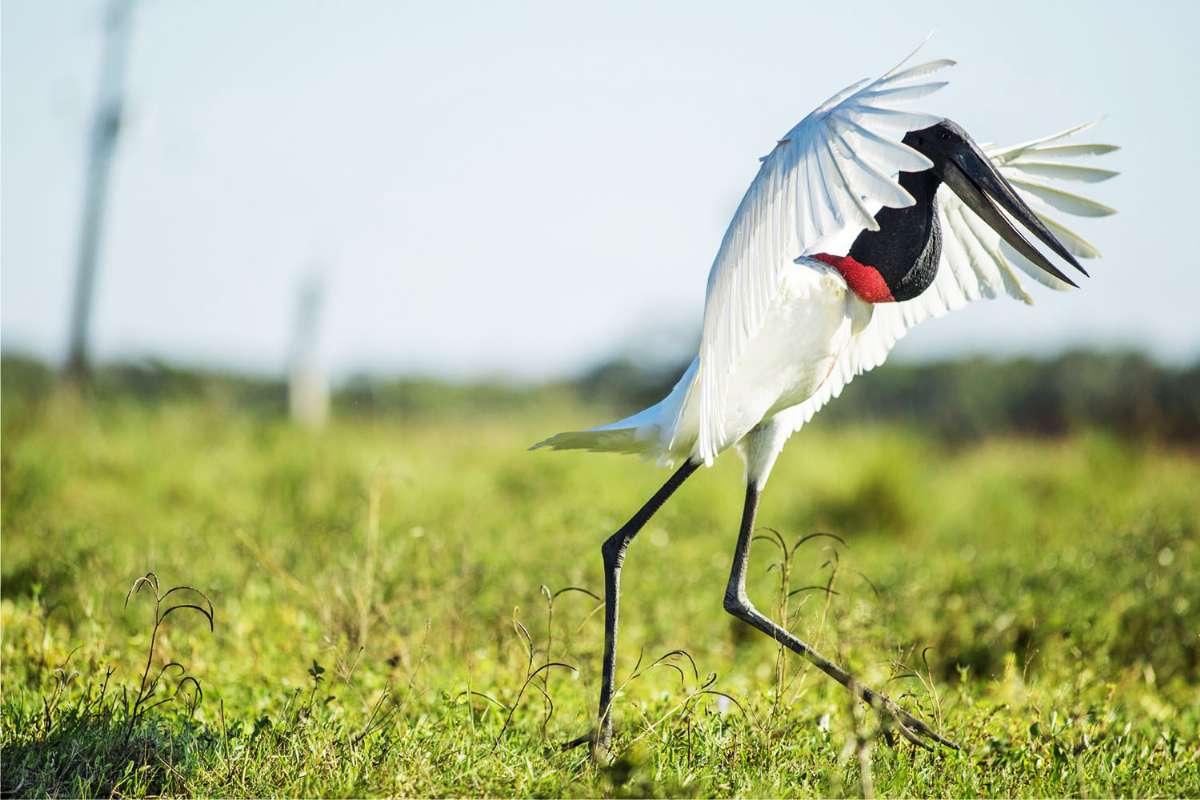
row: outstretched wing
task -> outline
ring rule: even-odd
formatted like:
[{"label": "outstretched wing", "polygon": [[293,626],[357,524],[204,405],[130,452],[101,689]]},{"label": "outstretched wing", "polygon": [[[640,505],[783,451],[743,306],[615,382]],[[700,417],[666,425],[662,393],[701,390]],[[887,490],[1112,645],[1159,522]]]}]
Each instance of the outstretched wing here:
[{"label": "outstretched wing", "polygon": [[[874,305],[872,319],[837,361],[832,371],[815,395],[797,407],[783,412],[792,431],[799,428],[856,376],[883,363],[893,346],[910,328],[927,319],[944,315],[977,299],[1007,296],[1029,304],[1033,303],[1020,278],[1027,277],[1059,291],[1071,287],[1038,268],[1010,247],[945,185],[937,193],[937,209],[942,235],[942,250],[937,276],[930,288],[916,298],[900,303]],[[1043,222],[1078,259],[1099,258],[1100,250],[1050,215],[1055,211],[1082,217],[1098,217],[1113,214],[1115,210],[1092,199],[1062,188],[1055,183],[1098,183],[1117,175],[1114,171],[1078,163],[1080,159],[1107,154],[1119,148],[1106,144],[1063,143],[1096,124],[1090,122],[1038,140],[1004,148],[984,148],[991,159]]]},{"label": "outstretched wing", "polygon": [[928,158],[900,142],[906,132],[935,124],[941,117],[896,109],[895,105],[927,95],[946,84],[922,80],[932,73],[955,63],[945,59],[902,69],[909,58],[877,80],[865,80],[844,89],[798,123],[762,161],[762,165],[733,217],[709,274],[696,388],[700,393],[700,422],[697,454],[709,463],[724,446],[722,421],[729,378],[747,342],[755,335],[783,274],[797,257],[821,251],[822,242],[867,228],[878,229],[873,217],[880,206],[905,207],[916,202],[896,181],[899,171],[918,171],[932,166]]}]

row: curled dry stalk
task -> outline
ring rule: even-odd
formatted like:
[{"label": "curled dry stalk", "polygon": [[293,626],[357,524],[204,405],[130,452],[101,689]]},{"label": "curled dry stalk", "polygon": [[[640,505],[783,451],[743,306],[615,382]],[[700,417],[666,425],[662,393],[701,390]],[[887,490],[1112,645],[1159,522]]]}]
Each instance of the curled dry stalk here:
[{"label": "curled dry stalk", "polygon": [[934,709],[934,720],[939,729],[944,728],[944,720],[940,695],[937,689],[927,657],[928,653],[932,648],[928,646],[922,649],[921,658],[925,668],[924,674],[917,673],[918,680],[922,683],[928,696],[932,698]]},{"label": "curled dry stalk", "polygon": [[[70,662],[79,648],[78,646],[70,651],[60,666],[54,668],[52,672],[54,687],[49,697],[42,695],[43,715],[43,725],[47,731],[53,727],[54,715],[63,699],[66,689],[80,677],[80,673],[75,669],[68,670]],[[111,668],[107,674],[111,675]]]},{"label": "curled dry stalk", "polygon": [[[562,662],[548,660],[534,668],[534,664],[538,650],[528,629],[518,618],[519,608],[514,608],[512,618],[512,626],[523,644],[526,654],[525,676],[512,705],[505,704],[485,693],[469,689],[459,694],[455,699],[478,697],[493,704],[507,712],[505,719],[493,742],[492,752],[498,747],[525,695],[531,686],[541,694],[545,711],[541,725],[542,737],[546,736],[546,729],[554,713],[555,707],[544,681],[538,681],[539,676],[543,676],[554,668],[560,668],[575,672],[579,671],[575,666]],[[557,593],[548,593],[552,613],[553,598],[567,590],[561,590]],[[590,594],[585,590],[575,590]]]},{"label": "curled dry stalk", "polygon": [[[833,587],[840,567],[840,552],[835,548],[830,547],[831,558],[822,564],[821,568],[830,568],[830,574],[824,586],[816,585],[805,587],[792,591],[793,595],[812,590],[819,590],[825,592],[825,599],[820,626],[814,646],[820,647],[821,641],[820,637],[826,626],[833,598],[839,594]],[[844,548],[848,547],[847,543],[840,537],[831,533],[820,532],[807,535],[798,540],[795,546],[797,548],[808,541],[818,538],[828,538],[834,540]]]},{"label": "curled dry stalk", "polygon": [[383,711],[384,703],[391,699],[392,693],[391,685],[387,685],[380,693],[376,701],[372,704],[368,718],[362,730],[351,739],[352,746],[357,746],[368,736],[381,729],[395,716],[397,709],[394,702],[387,711]]},{"label": "curled dry stalk", "polygon": [[[546,625],[546,643],[545,654],[546,660],[550,661],[553,657],[552,653],[554,640],[553,635],[554,606],[557,600],[561,595],[569,593],[578,593],[586,595],[594,599],[603,607],[603,599],[593,592],[583,587],[568,586],[553,592],[543,583],[540,587],[540,591],[546,601],[547,612]],[[542,690],[549,691],[549,670],[542,674]]]},{"label": "curled dry stalk", "polygon": [[[823,645],[824,635],[827,629],[834,598],[841,594],[834,588],[840,568],[840,551],[835,547],[829,545],[830,558],[820,565],[820,569],[830,568],[829,575],[824,585],[816,584],[794,589],[789,594],[793,596],[812,591],[823,592],[824,598],[820,620],[813,634],[813,648],[820,650]],[[844,547],[848,547],[845,541],[834,533],[818,532],[799,538],[793,547],[793,551],[808,542],[820,538],[831,539]],[[793,702],[800,696],[811,672],[806,671],[801,675],[800,683],[793,696]]]},{"label": "curled dry stalk", "polygon": [[[182,664],[173,660],[168,662],[151,675],[159,634],[167,617],[176,611],[187,610],[198,614],[206,620],[211,632],[214,628],[214,609],[211,600],[201,591],[191,586],[177,585],[162,593],[156,573],[150,572],[134,581],[125,598],[124,607],[128,608],[130,600],[148,587],[154,597],[153,622],[145,666],[132,707],[125,699],[127,722],[125,738],[129,740],[137,723],[149,711],[180,696],[186,686],[190,686],[192,690],[187,699],[189,714],[193,714],[203,698],[203,691],[198,680],[189,674]],[[178,679],[175,690],[162,699],[151,702],[159,685],[171,670],[176,671]],[[203,606],[193,602],[180,602],[181,598],[169,599],[178,592],[189,592],[204,602]]]},{"label": "curled dry stalk", "polygon": [[905,691],[896,698],[900,700],[910,698],[917,702],[918,707],[922,707],[921,700],[927,698],[932,702],[933,718],[940,729],[944,722],[940,695],[932,675],[932,670],[928,660],[928,652],[934,648],[928,646],[923,648],[920,655],[924,668],[924,673],[917,669],[910,668],[901,660],[892,661],[893,675],[885,682],[885,686],[894,682],[915,679],[920,685],[924,693],[920,695],[913,691]]},{"label": "curled dry stalk", "polygon": [[[779,560],[770,564],[767,571],[777,569],[779,573],[779,587],[776,612],[776,617],[784,626],[788,628],[789,610],[790,569],[794,549],[789,549],[780,533],[773,528],[763,527],[758,530],[765,530],[771,535],[755,535],[751,542],[760,540],[774,544],[781,551]],[[776,690],[770,714],[771,719],[774,719],[779,711],[786,677],[787,650],[781,641],[777,646],[775,665]]]},{"label": "curled dry stalk", "polygon": [[[824,585],[816,584],[793,589],[791,585],[792,565],[799,549],[805,544],[818,539],[830,539],[845,547],[847,543],[840,537],[830,532],[816,532],[800,537],[789,546],[778,530],[768,527],[760,527],[767,533],[755,536],[753,541],[761,540],[775,545],[779,552],[778,560],[768,565],[767,572],[777,570],[779,574],[779,584],[776,611],[781,626],[790,631],[795,624],[801,610],[797,606],[794,615],[790,607],[792,598],[813,591],[824,592],[826,601],[822,616],[821,628],[824,628],[830,602],[838,593],[833,587],[838,561],[838,552],[834,548],[832,558],[823,564],[822,569],[832,565],[831,575]],[[775,672],[776,688],[770,715],[772,719],[776,718],[790,683],[787,679],[786,665],[789,661],[789,650],[780,642],[777,647]],[[815,646],[821,646],[819,637]]]},{"label": "curled dry stalk", "polygon": [[[655,668],[671,669],[679,676],[685,695],[654,721],[647,719],[644,730],[629,741],[629,747],[652,734],[675,715],[682,714],[688,735],[689,759],[690,759],[692,715],[700,700],[709,697],[715,697],[726,701],[737,709],[756,731],[761,732],[759,723],[735,697],[713,688],[718,680],[718,674],[712,671],[702,680],[695,660],[687,650],[675,649],[663,654],[643,668],[644,651],[641,651],[633,669],[627,678],[621,682],[614,692],[614,697],[618,696],[632,683]],[[591,742],[593,734],[589,733],[563,744],[561,749],[565,751]],[[679,665],[680,660],[686,660],[689,666],[693,688],[688,689],[688,671]]]}]

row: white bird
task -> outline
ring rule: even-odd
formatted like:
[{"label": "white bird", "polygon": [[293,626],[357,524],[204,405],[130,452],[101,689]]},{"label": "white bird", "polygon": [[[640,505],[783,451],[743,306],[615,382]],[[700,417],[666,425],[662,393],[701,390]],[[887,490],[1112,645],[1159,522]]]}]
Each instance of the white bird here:
[{"label": "white bird", "polygon": [[594,732],[576,743],[592,742],[594,756],[609,748],[621,569],[629,542],[688,476],[734,446],[746,463],[746,500],[724,602],[725,609],[807,659],[869,704],[907,740],[925,747],[924,739],[955,746],[889,699],[870,689],[754,608],[746,592],[745,576],[759,495],[785,442],[856,376],[881,364],[897,341],[914,325],[983,297],[1008,296],[1031,304],[1022,276],[1059,291],[1076,285],[1013,226],[1020,223],[1054,253],[1087,275],[1076,259],[1098,257],[1096,248],[1049,216],[1051,211],[1091,217],[1112,214],[1112,208],[1050,184],[1054,181],[1099,182],[1117,173],[1074,162],[1118,149],[1111,145],[1066,143],[1090,124],[1010,147],[982,149],[960,126],[939,116],[896,108],[945,86],[927,77],[955,63],[943,59],[904,68],[910,57],[878,79],[859,81],[833,96],[786,133],[765,157],[725,234],[709,274],[700,351],[670,393],[659,403],[623,420],[584,431],[560,433],[533,447],[636,453],[679,468],[666,483],[602,548],[605,574],[605,643],[598,723]]}]

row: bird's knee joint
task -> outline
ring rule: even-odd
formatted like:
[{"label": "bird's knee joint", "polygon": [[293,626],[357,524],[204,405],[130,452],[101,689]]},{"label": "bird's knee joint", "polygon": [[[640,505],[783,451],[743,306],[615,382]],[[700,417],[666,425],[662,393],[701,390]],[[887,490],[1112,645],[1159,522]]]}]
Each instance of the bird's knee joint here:
[{"label": "bird's knee joint", "polygon": [[724,610],[734,616],[740,618],[744,618],[751,608],[748,598],[742,594],[730,592],[726,592],[723,602]]},{"label": "bird's knee joint", "polygon": [[606,568],[619,568],[624,560],[625,548],[626,541],[617,536],[612,536],[605,540],[601,546],[601,552]]}]

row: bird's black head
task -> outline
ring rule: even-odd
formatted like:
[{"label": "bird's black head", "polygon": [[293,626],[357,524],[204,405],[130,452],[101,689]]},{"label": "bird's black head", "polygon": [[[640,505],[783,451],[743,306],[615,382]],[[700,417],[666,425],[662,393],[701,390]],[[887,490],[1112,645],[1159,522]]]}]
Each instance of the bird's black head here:
[{"label": "bird's black head", "polygon": [[1034,213],[1001,174],[991,160],[961,126],[948,119],[944,119],[934,125],[907,133],[902,142],[925,155],[932,163],[931,172],[954,191],[963,202],[1024,257],[1047,272],[1072,285],[1073,281],[1058,269],[1011,224],[1003,212],[1007,213],[1052,250],[1085,275],[1085,270],[1058,239]]},{"label": "bird's black head", "polygon": [[969,153],[977,158],[986,160],[986,156],[961,126],[947,118],[926,128],[908,132],[903,140],[904,144],[920,152],[933,162],[933,170],[939,177],[944,179],[944,165]]}]

